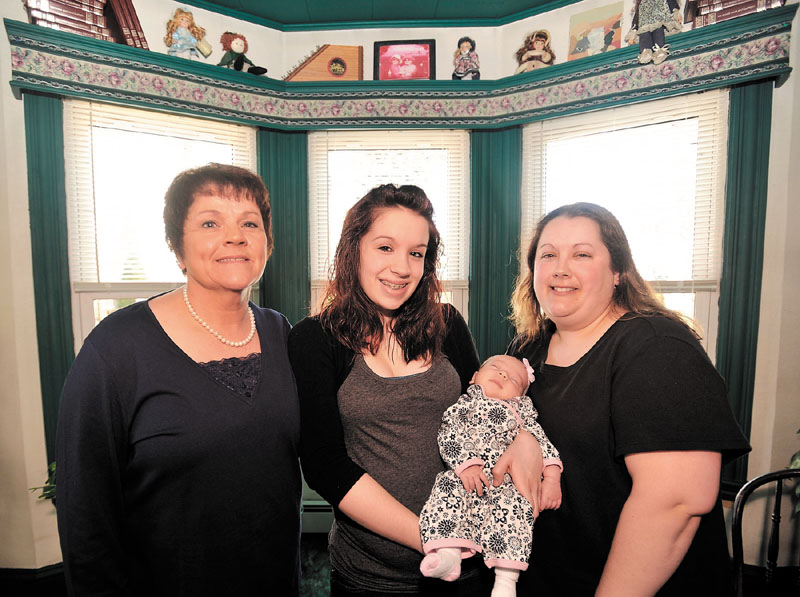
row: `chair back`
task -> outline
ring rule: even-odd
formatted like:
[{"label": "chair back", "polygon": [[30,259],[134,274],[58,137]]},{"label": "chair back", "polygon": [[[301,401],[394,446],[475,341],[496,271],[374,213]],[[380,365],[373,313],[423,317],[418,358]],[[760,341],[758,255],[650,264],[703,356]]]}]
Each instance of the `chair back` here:
[{"label": "chair back", "polygon": [[738,492],[734,502],[732,528],[732,537],[734,576],[736,597],[744,597],[744,573],[742,527],[742,516],[746,501],[757,488],[770,483],[775,483],[775,496],[770,525],[765,572],[765,584],[768,590],[773,587],[777,565],[780,537],[781,506],[784,480],[794,478],[800,478],[800,469],[785,469],[778,471],[772,472],[761,475],[747,482]]}]

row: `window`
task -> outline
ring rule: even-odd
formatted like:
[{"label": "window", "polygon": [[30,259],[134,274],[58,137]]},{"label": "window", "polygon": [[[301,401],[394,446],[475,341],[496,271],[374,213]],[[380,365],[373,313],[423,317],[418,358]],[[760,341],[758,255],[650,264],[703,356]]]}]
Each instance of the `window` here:
[{"label": "window", "polygon": [[398,131],[377,131],[317,132],[309,134],[310,243],[311,305],[319,305],[347,210],[371,188],[383,183],[412,184],[422,187],[434,205],[436,225],[442,237],[443,254],[441,258],[439,275],[445,286],[444,301],[453,303],[466,317],[468,304],[469,244],[469,132],[437,130]]},{"label": "window", "polygon": [[175,175],[182,170],[212,162],[234,164],[255,170],[255,128],[84,101],[64,100],[64,122],[70,276],[72,294],[74,335],[77,350],[96,323],[111,312],[130,303],[176,287],[183,282],[183,276],[165,242],[162,212],[164,193]]},{"label": "window", "polygon": [[603,205],[616,215],[626,232],[639,271],[663,297],[667,306],[694,318],[703,330],[705,348],[713,358],[715,353],[721,253],[727,133],[727,90],[719,90],[616,108],[533,124],[525,127],[523,134],[523,188],[522,247],[525,255],[535,224],[541,216],[560,205],[580,201],[587,201]]}]

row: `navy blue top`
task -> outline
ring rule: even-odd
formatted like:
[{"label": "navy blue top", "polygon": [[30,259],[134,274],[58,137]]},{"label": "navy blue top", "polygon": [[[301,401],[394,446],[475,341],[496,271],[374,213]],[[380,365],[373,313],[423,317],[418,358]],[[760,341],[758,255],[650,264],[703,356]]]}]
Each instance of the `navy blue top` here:
[{"label": "navy blue top", "polygon": [[300,420],[296,389],[285,347],[290,325],[280,313],[253,305],[261,348],[260,375],[250,396],[226,387],[173,343],[160,325],[145,301],[129,306],[105,318],[87,338],[72,367],[62,393],[57,436],[57,502],[58,524],[68,585],[73,595],[143,595],[298,594],[301,479],[298,462]]}]

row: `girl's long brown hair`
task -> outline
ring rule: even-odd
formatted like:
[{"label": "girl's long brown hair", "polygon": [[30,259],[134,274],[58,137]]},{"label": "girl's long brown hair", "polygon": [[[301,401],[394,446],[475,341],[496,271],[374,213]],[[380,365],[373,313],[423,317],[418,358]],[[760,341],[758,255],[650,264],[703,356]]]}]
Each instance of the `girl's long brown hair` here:
[{"label": "girl's long brown hair", "polygon": [[512,311],[511,319],[516,329],[521,346],[536,340],[544,331],[547,318],[536,296],[533,285],[533,274],[540,237],[547,224],[558,217],[574,218],[583,217],[590,219],[598,224],[602,241],[610,253],[612,271],[619,273],[619,283],[614,290],[612,299],[619,311],[634,316],[662,315],[686,325],[699,338],[696,324],[675,311],[668,309],[638,272],[625,234],[618,220],[610,211],[596,204],[582,202],[559,207],[546,214],[538,223],[527,253],[528,271],[518,277],[511,301]]},{"label": "girl's long brown hair", "polygon": [[433,206],[423,190],[417,186],[384,184],[372,189],[351,208],[346,215],[340,240],[336,250],[330,280],[325,291],[320,318],[321,324],[342,344],[355,352],[367,349],[376,354],[384,337],[384,325],[377,307],[366,295],[359,282],[360,243],[381,210],[400,207],[408,209],[424,218],[428,222],[429,236],[422,277],[415,291],[396,313],[391,328],[407,362],[422,357],[429,359],[440,352],[445,332],[445,324],[440,303],[441,284],[436,275],[440,249],[440,236],[433,221]]}]

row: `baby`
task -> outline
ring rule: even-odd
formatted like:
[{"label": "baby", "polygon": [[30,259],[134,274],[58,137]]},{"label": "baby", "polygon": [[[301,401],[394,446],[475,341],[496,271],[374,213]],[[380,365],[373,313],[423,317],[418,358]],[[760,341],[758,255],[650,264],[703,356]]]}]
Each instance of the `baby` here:
[{"label": "baby", "polygon": [[420,514],[420,528],[425,556],[420,565],[422,575],[453,581],[460,576],[461,560],[482,551],[486,566],[495,568],[495,582],[491,597],[515,596],[519,571],[527,569],[530,555],[534,517],[532,505],[516,488],[507,474],[499,488],[491,484],[492,469],[501,455],[523,428],[537,439],[542,449],[544,470],[539,499],[541,509],[556,509],[561,503],[560,478],[562,467],[558,451],[549,441],[537,420],[537,413],[526,392],[534,377],[529,363],[503,354],[488,358],[474,375],[466,393],[444,413],[438,437],[441,455],[449,469],[438,474],[431,494]]}]

